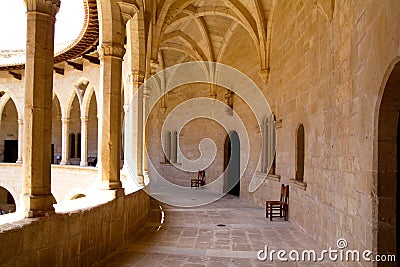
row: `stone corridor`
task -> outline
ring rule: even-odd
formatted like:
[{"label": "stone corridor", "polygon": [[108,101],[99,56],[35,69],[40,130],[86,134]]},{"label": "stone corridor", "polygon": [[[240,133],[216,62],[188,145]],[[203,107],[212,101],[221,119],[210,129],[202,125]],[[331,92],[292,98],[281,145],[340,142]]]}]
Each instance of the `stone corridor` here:
[{"label": "stone corridor", "polygon": [[265,210],[243,201],[236,197],[229,195],[211,204],[196,208],[180,208],[163,205],[152,199],[151,222],[146,225],[144,232],[140,237],[135,237],[121,247],[97,266],[169,266],[173,267],[182,266],[213,266],[218,267],[233,266],[337,266],[333,263],[309,262],[299,262],[261,261],[257,259],[257,252],[268,245],[268,249],[278,250],[283,249],[289,251],[295,249],[299,251],[307,249],[321,250],[312,239],[291,223],[278,218],[271,222],[265,218]]}]

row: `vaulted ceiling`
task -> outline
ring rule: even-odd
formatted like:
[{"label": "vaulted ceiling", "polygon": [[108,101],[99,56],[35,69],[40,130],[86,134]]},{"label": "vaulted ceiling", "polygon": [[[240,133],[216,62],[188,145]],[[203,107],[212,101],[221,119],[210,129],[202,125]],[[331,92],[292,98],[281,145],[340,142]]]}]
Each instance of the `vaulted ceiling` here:
[{"label": "vaulted ceiling", "polygon": [[[274,0],[166,0],[159,0],[157,3],[157,18],[154,36],[153,57],[160,54],[165,67],[178,63],[187,61],[196,60],[213,61],[220,62],[226,47],[229,43],[232,36],[237,32],[239,27],[245,28],[247,35],[242,37],[247,41],[250,40],[254,43],[260,58],[260,70],[265,70],[269,69],[269,50]],[[159,49],[162,53],[157,53]]]},{"label": "vaulted ceiling", "polygon": [[[247,36],[242,36],[247,42],[252,41],[258,53],[260,61],[260,76],[269,74],[269,51],[271,36],[273,9],[277,0],[153,0],[136,0],[136,6],[148,6],[144,10],[151,13],[146,19],[152,18],[152,25],[150,37],[152,41],[148,49],[151,59],[161,62],[164,68],[179,63],[196,60],[220,62],[226,47],[240,26],[247,32]],[[96,48],[99,38],[99,26],[96,0],[84,0],[86,11],[85,27],[78,39],[70,46],[55,56],[55,63],[73,59],[82,56],[90,60],[90,56],[84,55]],[[24,64],[0,66],[0,70],[23,69]],[[156,3],[156,7],[147,8],[152,3]]]}]

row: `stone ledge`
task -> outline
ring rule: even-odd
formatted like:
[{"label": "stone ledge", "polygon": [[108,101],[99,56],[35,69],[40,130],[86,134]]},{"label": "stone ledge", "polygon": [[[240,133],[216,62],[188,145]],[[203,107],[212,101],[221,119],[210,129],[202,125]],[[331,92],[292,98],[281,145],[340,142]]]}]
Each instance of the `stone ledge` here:
[{"label": "stone ledge", "polygon": [[299,181],[294,179],[290,179],[290,181],[291,185],[297,188],[305,191],[307,187],[307,183]]},{"label": "stone ledge", "polygon": [[273,181],[280,182],[281,178],[281,176],[279,175],[268,174],[266,178]]},{"label": "stone ledge", "polygon": [[174,165],[178,166],[181,166],[183,164],[179,163],[175,163],[165,162],[161,162],[159,163],[163,166],[176,166]]}]

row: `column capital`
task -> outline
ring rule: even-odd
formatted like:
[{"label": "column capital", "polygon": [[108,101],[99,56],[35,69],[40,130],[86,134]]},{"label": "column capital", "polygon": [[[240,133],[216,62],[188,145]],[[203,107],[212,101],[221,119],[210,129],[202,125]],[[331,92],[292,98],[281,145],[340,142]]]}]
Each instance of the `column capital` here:
[{"label": "column capital", "polygon": [[139,9],[136,4],[131,1],[127,0],[122,0],[124,1],[119,1],[117,2],[120,8],[121,15],[125,24],[138,12],[139,12]]},{"label": "column capital", "polygon": [[88,121],[88,117],[80,117],[81,122],[83,123],[87,123]]},{"label": "column capital", "polygon": [[104,43],[100,45],[99,45],[97,49],[98,51],[100,60],[102,60],[104,56],[115,57],[122,59],[126,51],[123,45],[112,43]]},{"label": "column capital", "polygon": [[142,71],[137,70],[133,70],[131,74],[133,79],[133,83],[143,83],[145,78],[145,73]]},{"label": "column capital", "polygon": [[46,14],[53,16],[55,16],[59,10],[60,6],[60,0],[24,0],[27,10],[27,12],[38,12]]},{"label": "column capital", "polygon": [[267,69],[261,69],[258,73],[260,77],[264,83],[268,83],[268,82],[270,75],[270,70],[269,68]]},{"label": "column capital", "polygon": [[159,66],[159,62],[156,60],[152,60],[154,59],[150,60],[150,69],[151,75],[155,75],[157,72],[157,70]]}]

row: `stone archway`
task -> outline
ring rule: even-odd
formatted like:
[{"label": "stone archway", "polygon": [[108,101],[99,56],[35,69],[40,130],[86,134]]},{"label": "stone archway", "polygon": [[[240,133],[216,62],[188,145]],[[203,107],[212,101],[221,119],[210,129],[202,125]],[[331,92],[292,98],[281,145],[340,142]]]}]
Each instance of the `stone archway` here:
[{"label": "stone archway", "polygon": [[0,158],[2,162],[13,163],[17,162],[18,156],[18,136],[19,138],[18,131],[18,112],[15,104],[13,100],[9,98],[4,107],[1,114],[0,113],[1,118],[0,135]]},{"label": "stone archway", "polygon": [[7,213],[11,213],[16,211],[16,203],[14,197],[11,193],[10,191],[9,191],[5,188],[0,186],[0,215],[6,214]]},{"label": "stone archway", "polygon": [[399,244],[400,235],[399,226],[400,220],[398,216],[399,212],[398,208],[399,196],[399,174],[398,170],[399,162],[398,158],[400,133],[399,126],[400,94],[400,61],[394,67],[389,77],[383,92],[382,100],[379,107],[377,152],[378,165],[377,180],[378,184],[377,191],[378,198],[377,245],[379,254],[397,254],[397,248]]}]

